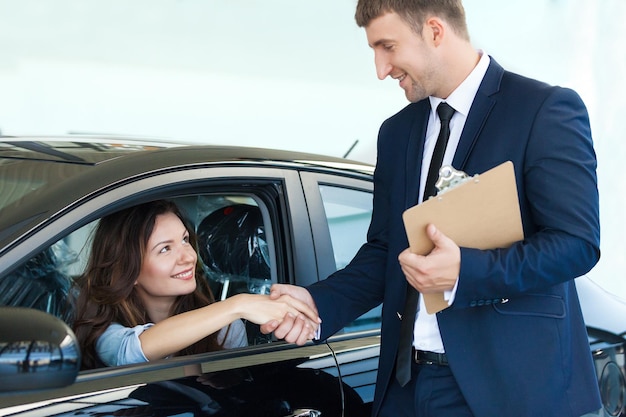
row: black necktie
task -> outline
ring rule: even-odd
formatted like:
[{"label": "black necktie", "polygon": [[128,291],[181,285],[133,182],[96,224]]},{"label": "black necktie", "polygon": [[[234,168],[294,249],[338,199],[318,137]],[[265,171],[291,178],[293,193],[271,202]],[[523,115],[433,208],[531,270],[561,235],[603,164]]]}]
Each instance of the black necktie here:
[{"label": "black necktie", "polygon": [[[400,385],[403,386],[410,381],[411,374],[411,352],[413,341],[414,324],[418,305],[418,293],[411,285],[407,284],[407,293],[404,311],[402,317],[396,365],[396,377]],[[429,168],[423,198],[424,202],[431,196],[436,195],[436,189],[435,185],[439,176],[439,169],[440,169],[450,133],[449,123],[455,110],[445,102],[441,102],[436,109],[441,122],[441,126]]]}]

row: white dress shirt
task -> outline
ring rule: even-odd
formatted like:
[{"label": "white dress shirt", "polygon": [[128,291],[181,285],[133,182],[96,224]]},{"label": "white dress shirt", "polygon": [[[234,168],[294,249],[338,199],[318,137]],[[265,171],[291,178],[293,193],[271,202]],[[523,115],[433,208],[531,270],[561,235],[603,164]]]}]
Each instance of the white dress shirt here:
[{"label": "white dress shirt", "polygon": [[[455,89],[445,101],[456,110],[450,122],[450,135],[443,160],[442,165],[452,165],[452,161],[458,145],[462,131],[475,96],[489,65],[490,59],[486,53],[479,51],[481,57],[477,65],[464,81]],[[437,321],[436,314],[427,314],[423,298],[420,294],[419,301],[419,307],[414,328],[414,347],[419,350],[441,353],[445,352]],[[420,181],[419,201],[421,203],[431,158],[440,129],[440,121],[435,108],[443,101],[443,98],[429,97],[431,108],[425,140]],[[446,291],[445,296],[450,306],[453,302],[457,287],[456,284],[452,291]]]}]

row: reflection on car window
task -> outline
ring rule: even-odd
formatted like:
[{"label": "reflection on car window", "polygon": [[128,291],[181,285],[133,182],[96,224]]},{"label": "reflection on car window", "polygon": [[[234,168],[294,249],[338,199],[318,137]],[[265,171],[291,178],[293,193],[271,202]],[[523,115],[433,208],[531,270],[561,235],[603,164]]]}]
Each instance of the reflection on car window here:
[{"label": "reflection on car window", "polygon": [[75,255],[60,241],[33,257],[17,269],[0,280],[0,305],[26,307],[44,311],[68,321],[71,313],[67,301],[71,285],[71,279],[64,271],[66,265],[74,261]]},{"label": "reflection on car window", "polygon": [[368,192],[325,185],[320,185],[320,191],[328,224],[337,269],[341,269],[349,263],[360,247],[366,240],[366,236],[371,217],[372,207],[372,194]]},{"label": "reflection on car window", "polygon": [[[365,241],[372,213],[372,192],[325,185],[320,185],[319,187],[327,220],[337,269],[345,267],[351,260]],[[379,306],[370,311],[345,327],[344,331],[349,332],[379,328],[381,320],[381,307]]]}]

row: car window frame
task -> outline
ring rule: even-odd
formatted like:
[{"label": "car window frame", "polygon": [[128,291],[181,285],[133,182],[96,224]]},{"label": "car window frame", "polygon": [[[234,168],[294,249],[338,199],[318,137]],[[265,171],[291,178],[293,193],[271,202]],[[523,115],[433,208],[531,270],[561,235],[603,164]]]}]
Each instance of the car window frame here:
[{"label": "car window frame", "polygon": [[[321,186],[327,186],[363,192],[371,195],[373,200],[373,182],[369,179],[344,176],[315,172],[300,172],[307,205],[310,211],[309,217],[311,224],[312,234],[318,262],[319,279],[322,280],[326,278],[337,270],[329,223],[326,214],[323,197],[320,190]],[[375,324],[382,322],[382,311],[380,305],[365,313],[358,319],[346,326],[330,339],[339,337],[343,334],[360,334],[364,332],[380,331],[380,325]],[[369,324],[364,326],[358,325],[359,319],[366,319]]]},{"label": "car window frame", "polygon": [[364,179],[314,172],[300,172],[301,177],[307,206],[308,206],[314,245],[317,255],[318,269],[320,280],[324,279],[337,270],[336,266],[331,237],[325,212],[323,199],[319,189],[320,185],[330,186],[366,192],[373,194],[373,182]]}]

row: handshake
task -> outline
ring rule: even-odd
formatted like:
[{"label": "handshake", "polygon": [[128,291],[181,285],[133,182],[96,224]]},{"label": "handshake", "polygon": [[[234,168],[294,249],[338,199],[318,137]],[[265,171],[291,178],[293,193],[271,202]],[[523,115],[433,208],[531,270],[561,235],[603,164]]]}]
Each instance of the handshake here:
[{"label": "handshake", "polygon": [[317,339],[317,334],[321,320],[312,297],[306,288],[285,284],[273,284],[269,296],[263,295],[242,294],[234,297],[243,296],[247,298],[245,301],[247,314],[243,314],[243,318],[260,325],[261,332],[265,334],[273,333],[279,339],[283,339],[288,342],[303,345],[309,340]]}]

